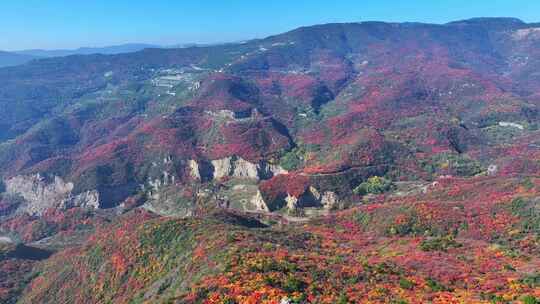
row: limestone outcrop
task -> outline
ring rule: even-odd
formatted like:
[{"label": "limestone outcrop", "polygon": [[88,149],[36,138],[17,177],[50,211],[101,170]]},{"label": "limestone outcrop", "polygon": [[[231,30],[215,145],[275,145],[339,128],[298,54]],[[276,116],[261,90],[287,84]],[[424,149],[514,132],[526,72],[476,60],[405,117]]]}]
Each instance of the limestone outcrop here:
[{"label": "limestone outcrop", "polygon": [[217,180],[221,179],[225,177],[230,177],[247,178],[260,179],[257,165],[249,162],[241,158],[233,157],[229,157],[221,159],[215,160],[211,162],[213,166],[214,170],[213,178]]},{"label": "limestone outcrop", "polygon": [[289,211],[290,210],[295,210],[298,208],[298,204],[299,200],[298,198],[289,194],[288,194],[286,198],[285,199],[286,205]]},{"label": "limestone outcrop", "polygon": [[67,209],[77,207],[88,208],[93,209],[97,209],[100,207],[99,192],[96,190],[90,190],[92,191],[87,191],[75,196],[71,197],[62,202],[65,204],[61,208]]},{"label": "limestone outcrop", "polygon": [[74,184],[70,182],[66,182],[61,178],[57,176],[47,179],[43,176],[39,174],[24,176],[16,176],[4,181],[5,185],[6,194],[11,195],[19,196],[24,199],[24,203],[19,206],[18,212],[22,212],[31,215],[40,215],[46,210],[50,208],[59,208],[63,209],[76,207],[99,208],[99,193],[95,190],[73,195]]},{"label": "limestone outcrop", "polygon": [[339,201],[338,197],[335,192],[327,191],[328,192],[324,192],[321,198],[321,204],[325,210],[330,210],[334,209],[339,205]]},{"label": "limestone outcrop", "polygon": [[256,195],[251,199],[251,203],[255,206],[256,210],[261,211],[270,212],[268,206],[264,200],[262,195],[260,191],[257,191]]},{"label": "limestone outcrop", "polygon": [[257,193],[251,200],[252,204],[256,206],[258,210],[270,212],[275,211],[284,207],[291,211],[306,208],[315,208],[327,210],[335,209],[340,207],[341,202],[338,196],[335,192],[329,191],[321,192],[311,185],[303,194],[297,196],[289,194],[286,197],[280,198],[276,201],[270,202],[265,201],[263,194],[259,191]]},{"label": "limestone outcrop", "polygon": [[201,174],[201,169],[199,168],[199,164],[194,160],[189,160],[188,163],[190,177],[196,180],[200,180],[202,179]]},{"label": "limestone outcrop", "polygon": [[271,164],[264,160],[257,163],[250,162],[240,157],[234,156],[213,160],[208,164],[199,161],[189,160],[187,165],[190,176],[196,180],[204,180],[208,175],[214,180],[219,180],[226,177],[243,178],[247,178],[259,180],[263,180],[268,179],[276,175],[288,173],[286,170],[277,165]]}]

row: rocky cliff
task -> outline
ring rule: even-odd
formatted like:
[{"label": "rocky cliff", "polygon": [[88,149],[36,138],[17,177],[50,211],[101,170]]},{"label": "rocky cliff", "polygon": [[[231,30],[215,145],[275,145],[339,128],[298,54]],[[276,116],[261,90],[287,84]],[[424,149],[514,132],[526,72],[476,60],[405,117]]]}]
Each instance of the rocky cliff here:
[{"label": "rocky cliff", "polygon": [[99,208],[99,193],[95,190],[73,195],[74,184],[70,182],[66,182],[61,178],[57,176],[47,178],[39,174],[24,176],[18,176],[5,180],[5,191],[7,195],[21,196],[25,202],[20,205],[17,211],[31,215],[40,215],[46,210],[50,208],[58,208],[65,209],[75,207]]},{"label": "rocky cliff", "polygon": [[241,178],[246,178],[258,180],[263,180],[268,179],[276,175],[288,173],[286,170],[277,165],[271,164],[266,161],[260,161],[257,163],[253,163],[237,156],[233,156],[214,160],[209,163],[192,160],[188,161],[188,166],[191,178],[204,181],[209,178],[215,180],[220,180],[226,177]]},{"label": "rocky cliff", "polygon": [[332,191],[326,191],[322,192],[310,185],[305,191],[300,194],[293,194],[289,193],[284,197],[266,201],[264,196],[259,190],[250,202],[259,210],[264,211],[275,211],[284,208],[289,212],[292,212],[306,208],[315,208],[327,210],[332,210],[340,207],[342,203],[336,193]]}]

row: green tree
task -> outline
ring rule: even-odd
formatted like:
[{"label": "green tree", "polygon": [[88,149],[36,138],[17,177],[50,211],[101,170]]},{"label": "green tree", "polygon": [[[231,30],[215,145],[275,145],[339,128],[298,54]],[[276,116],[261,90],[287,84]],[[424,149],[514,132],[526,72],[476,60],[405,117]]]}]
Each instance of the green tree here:
[{"label": "green tree", "polygon": [[522,297],[522,303],[525,304],[536,304],[540,303],[540,300],[536,299],[536,297],[529,295]]},{"label": "green tree", "polygon": [[366,181],[362,183],[353,190],[354,193],[358,195],[375,194],[381,194],[388,191],[392,189],[393,185],[392,181],[387,179],[383,177],[376,176],[372,176]]}]

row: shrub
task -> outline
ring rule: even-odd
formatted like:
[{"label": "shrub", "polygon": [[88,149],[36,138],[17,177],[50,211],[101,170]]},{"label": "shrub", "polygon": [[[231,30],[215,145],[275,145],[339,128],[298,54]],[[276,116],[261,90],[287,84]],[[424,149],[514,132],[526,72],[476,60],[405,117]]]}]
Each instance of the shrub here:
[{"label": "shrub", "polygon": [[427,286],[434,292],[449,291],[450,291],[449,289],[440,283],[435,280],[431,278],[428,278],[426,281]]},{"label": "shrub", "polygon": [[446,236],[444,237],[438,237],[430,239],[423,240],[421,244],[420,245],[421,250],[426,251],[446,251],[451,248],[458,248],[462,246],[462,244],[461,244],[456,241],[455,240],[453,236]]},{"label": "shrub", "polygon": [[481,299],[487,301],[488,301],[491,303],[506,303],[506,302],[502,296],[489,293],[487,294],[482,292],[480,295]]},{"label": "shrub", "polygon": [[438,170],[442,170],[444,171],[449,170],[449,173],[459,176],[469,177],[474,176],[483,172],[483,168],[479,162],[465,155],[452,153],[442,153],[436,155],[432,157],[431,161],[434,165],[429,166],[429,163],[423,166],[430,172],[433,173]]},{"label": "shrub", "polygon": [[262,273],[266,273],[275,271],[279,272],[288,273],[294,272],[296,269],[296,265],[286,261],[279,262],[271,258],[265,258],[260,260],[259,260],[254,263],[250,264],[250,270],[255,272]]},{"label": "shrub", "polygon": [[345,304],[350,303],[348,299],[348,298],[345,293],[341,293],[337,300],[337,304]]},{"label": "shrub", "polygon": [[354,218],[357,223],[363,227],[367,227],[372,220],[372,216],[368,213],[360,211],[357,211],[354,216]]},{"label": "shrub", "polygon": [[531,180],[530,177],[528,177],[524,179],[522,183],[523,187],[525,187],[526,190],[530,190],[534,188],[534,184]]},{"label": "shrub", "polygon": [[520,282],[532,288],[539,287],[540,287],[540,272],[537,272],[537,273],[527,276],[519,281],[522,281]]},{"label": "shrub", "polygon": [[304,157],[305,153],[304,149],[300,148],[296,148],[291,151],[287,152],[280,160],[280,165],[286,170],[291,171],[295,170],[299,168],[303,165],[304,161]]},{"label": "shrub", "polygon": [[476,161],[465,157],[461,157],[456,159],[452,165],[452,168],[457,172],[455,173],[459,176],[467,176],[465,177],[473,176],[479,174],[483,171],[483,169],[479,162]]},{"label": "shrub", "polygon": [[393,182],[383,177],[376,176],[372,176],[366,181],[362,183],[353,190],[354,194],[360,195],[373,194],[381,194],[390,190],[393,188]]},{"label": "shrub", "polygon": [[525,232],[540,232],[540,211],[536,207],[534,202],[527,200],[523,198],[515,198],[510,205],[510,209],[513,214],[514,215],[519,217],[521,221],[520,223],[521,229]]},{"label": "shrub", "polygon": [[223,303],[226,304],[236,304],[236,301],[234,299],[230,298],[227,298],[223,300]]},{"label": "shrub", "polygon": [[405,278],[400,278],[399,283],[400,287],[404,289],[409,290],[413,289],[415,285],[414,282],[411,281]]},{"label": "shrub", "polygon": [[537,298],[531,295],[527,295],[522,298],[522,303],[525,304],[539,304],[540,302]]},{"label": "shrub", "polygon": [[294,276],[290,275],[283,283],[282,287],[285,291],[290,293],[303,291],[305,288],[305,283]]}]

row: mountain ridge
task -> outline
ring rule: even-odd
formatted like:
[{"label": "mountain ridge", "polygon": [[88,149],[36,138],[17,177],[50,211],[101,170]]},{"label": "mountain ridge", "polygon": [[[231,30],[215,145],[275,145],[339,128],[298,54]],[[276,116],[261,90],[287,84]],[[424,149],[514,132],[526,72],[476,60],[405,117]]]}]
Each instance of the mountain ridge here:
[{"label": "mountain ridge", "polygon": [[15,53],[11,52],[0,51],[0,68],[5,67],[14,66],[26,63],[38,58],[40,57],[28,55]]},{"label": "mountain ridge", "polygon": [[74,55],[91,55],[95,54],[110,55],[135,52],[143,50],[148,48],[165,49],[196,47],[219,44],[218,43],[212,44],[189,43],[169,45],[164,45],[141,43],[125,43],[127,44],[122,44],[99,47],[81,47],[74,49],[32,49],[11,51],[11,53],[25,55],[35,56],[40,58],[63,57]]},{"label": "mountain ridge", "polygon": [[13,51],[13,53],[28,55],[39,57],[63,57],[71,55],[80,55],[103,54],[113,54],[126,53],[130,52],[139,51],[146,48],[157,48],[160,46],[152,44],[132,43],[126,43],[128,44],[123,44],[100,47],[82,47],[75,49],[61,49],[55,50],[33,49]]}]

